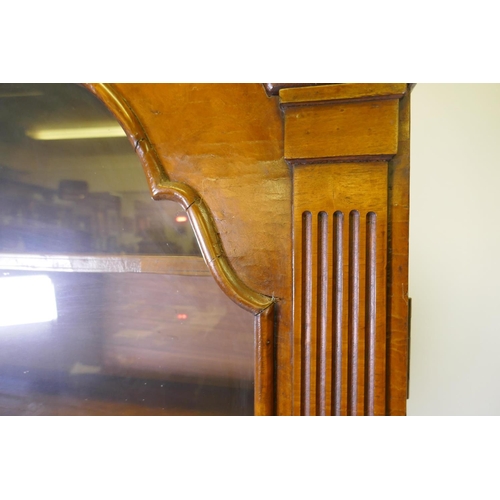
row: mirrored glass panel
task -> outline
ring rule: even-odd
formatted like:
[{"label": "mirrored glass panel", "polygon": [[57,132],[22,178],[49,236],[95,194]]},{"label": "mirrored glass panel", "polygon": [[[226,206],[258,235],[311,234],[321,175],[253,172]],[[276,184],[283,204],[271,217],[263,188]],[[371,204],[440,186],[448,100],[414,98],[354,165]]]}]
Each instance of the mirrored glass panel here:
[{"label": "mirrored glass panel", "polygon": [[4,271],[0,273],[0,296],[3,306],[0,312],[0,415],[253,415],[253,317],[227,299],[211,277],[131,273],[34,273]]},{"label": "mirrored glass panel", "polygon": [[178,204],[171,202],[152,203],[147,184],[139,161],[119,124],[99,100],[83,87],[69,84],[0,84],[0,252],[174,255],[201,255],[185,213]]},{"label": "mirrored glass panel", "polygon": [[175,202],[153,202],[139,161],[119,124],[94,95],[76,85],[0,84],[0,415],[253,415],[253,316],[237,306],[221,292],[205,264],[186,214]]}]

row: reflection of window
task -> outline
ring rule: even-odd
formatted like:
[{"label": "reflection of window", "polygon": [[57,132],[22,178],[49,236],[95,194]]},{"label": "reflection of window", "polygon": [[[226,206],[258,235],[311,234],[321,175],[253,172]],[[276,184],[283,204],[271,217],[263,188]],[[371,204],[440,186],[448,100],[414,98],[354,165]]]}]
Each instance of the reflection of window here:
[{"label": "reflection of window", "polygon": [[50,278],[45,275],[34,275],[30,276],[22,276],[4,277],[0,278],[0,303],[2,307],[0,311],[0,326],[4,327],[7,326],[46,322],[57,319],[57,310],[54,287]]},{"label": "reflection of window", "polygon": [[[0,85],[0,271],[10,274],[0,282],[21,283],[17,299],[23,298],[24,322],[33,324],[0,327],[0,334],[15,330],[19,335],[0,335],[0,398],[15,398],[12,414],[251,414],[253,410],[253,318],[224,296],[209,274],[185,212],[174,202],[152,202],[138,159],[123,134],[90,134],[89,130],[116,130],[116,122],[102,104],[84,89],[74,85]],[[47,313],[44,324],[26,320],[38,307]],[[51,292],[39,290],[43,283],[53,283]],[[14,292],[5,291],[16,304]]]}]

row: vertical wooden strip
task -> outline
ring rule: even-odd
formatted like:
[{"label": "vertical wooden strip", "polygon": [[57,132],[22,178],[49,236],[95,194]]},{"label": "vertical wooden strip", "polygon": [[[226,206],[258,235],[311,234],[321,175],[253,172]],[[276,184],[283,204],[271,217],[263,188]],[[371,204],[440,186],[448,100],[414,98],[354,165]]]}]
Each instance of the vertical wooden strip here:
[{"label": "vertical wooden strip", "polygon": [[353,416],[357,415],[358,377],[358,355],[359,333],[359,227],[360,219],[359,212],[355,210],[350,212],[349,245],[349,273],[348,318],[348,406],[348,415]]},{"label": "vertical wooden strip", "polygon": [[301,301],[302,305],[301,344],[301,415],[310,415],[311,409],[311,403],[310,399],[311,389],[311,363],[312,311],[312,213],[307,211],[302,214],[302,294]]},{"label": "vertical wooden strip", "polygon": [[333,236],[333,273],[332,314],[333,340],[332,369],[332,415],[341,416],[342,383],[342,327],[343,305],[343,229],[344,217],[342,212],[337,211],[334,213]]},{"label": "vertical wooden strip", "polygon": [[327,330],[328,308],[328,214],[322,211],[318,215],[318,235],[317,268],[317,330],[316,371],[316,415],[326,416],[326,370],[327,348]]},{"label": "vertical wooden strip", "polygon": [[408,329],[409,325],[408,282],[409,220],[410,138],[410,96],[408,92],[400,102],[398,132],[398,154],[389,162],[388,203],[387,267],[387,346],[386,357],[387,361],[386,376],[386,415],[406,415],[408,361]]},{"label": "vertical wooden strip", "polygon": [[375,373],[375,356],[376,334],[376,228],[377,218],[374,212],[367,213],[366,228],[366,275],[365,282],[366,286],[365,301],[365,385],[364,389],[365,401],[365,415],[374,415]]},{"label": "vertical wooden strip", "polygon": [[275,411],[275,405],[274,368],[275,364],[274,353],[274,303],[268,308],[256,315],[254,320],[255,350],[255,380],[254,403],[254,415],[259,416],[267,416],[274,415]]}]

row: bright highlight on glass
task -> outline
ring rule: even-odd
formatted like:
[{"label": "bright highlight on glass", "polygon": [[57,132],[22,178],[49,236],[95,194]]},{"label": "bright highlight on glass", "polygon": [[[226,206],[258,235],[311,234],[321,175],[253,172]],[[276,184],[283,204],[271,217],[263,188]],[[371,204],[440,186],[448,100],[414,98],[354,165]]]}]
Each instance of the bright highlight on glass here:
[{"label": "bright highlight on glass", "polygon": [[176,222],[186,222],[188,220],[187,217],[188,216],[177,216],[175,219]]},{"label": "bright highlight on glass", "polygon": [[26,135],[32,139],[41,140],[59,140],[82,139],[100,138],[125,137],[126,135],[123,129],[118,125],[113,125],[109,126],[88,127],[74,128],[50,129],[34,129],[26,131]]},{"label": "bright highlight on glass", "polygon": [[4,277],[0,278],[0,326],[8,326],[46,322],[57,319],[57,309],[54,285],[49,277],[44,275],[36,276],[24,276]]}]

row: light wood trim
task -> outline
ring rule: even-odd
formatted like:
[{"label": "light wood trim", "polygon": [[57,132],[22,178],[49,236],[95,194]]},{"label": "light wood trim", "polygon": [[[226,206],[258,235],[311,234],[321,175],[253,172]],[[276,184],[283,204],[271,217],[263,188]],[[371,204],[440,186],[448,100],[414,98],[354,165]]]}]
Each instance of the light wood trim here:
[{"label": "light wood trim", "polygon": [[276,96],[279,94],[280,90],[285,88],[302,87],[308,86],[325,85],[321,83],[264,83],[263,85],[267,95],[271,97],[272,96]]},{"label": "light wood trim", "polygon": [[387,332],[387,375],[386,414],[391,415],[406,415],[406,409],[409,354],[408,350],[409,322],[408,276],[409,256],[409,216],[410,140],[410,95],[408,94],[400,101],[399,120],[398,153],[389,164],[389,185],[388,208],[389,226],[388,237]]},{"label": "light wood trim", "polygon": [[407,90],[407,84],[389,83],[391,84],[342,84],[311,86],[305,86],[297,88],[283,88],[279,89],[280,103],[284,107],[308,103],[311,104],[323,104],[334,101],[337,102],[342,101],[384,99],[398,99],[402,97]]},{"label": "light wood trim", "polygon": [[254,331],[255,351],[255,378],[254,401],[254,414],[257,416],[265,416],[274,415],[276,411],[274,365],[275,367],[275,338],[274,329],[275,307],[273,303],[270,307],[255,316]]},{"label": "light wood trim", "polygon": [[[312,334],[300,326],[305,303],[302,296],[307,284],[302,278],[302,256],[307,257],[302,245],[302,214],[306,211],[315,216],[321,210],[334,215],[333,233],[331,267],[335,279],[331,287],[331,304],[332,338],[327,353],[327,384],[331,384],[327,405],[333,414],[403,415],[406,411],[408,356],[408,256],[409,160],[409,96],[412,86],[405,84],[337,84],[281,89],[279,95],[285,123],[285,157],[294,175],[293,201],[294,211],[294,298],[293,414],[304,413],[303,405],[308,403],[304,390],[308,388],[303,379],[309,371],[315,374],[315,365],[322,371],[322,336],[317,316],[322,314],[322,307],[311,307]],[[349,256],[348,246],[339,246],[338,238],[347,238],[349,213],[363,206],[362,217],[376,213],[376,228],[364,223],[360,226],[362,259],[359,270],[361,297],[359,319],[365,333],[358,348],[348,350],[345,328],[348,304],[342,302],[342,296],[349,293],[348,278],[342,271],[343,263]],[[364,182],[358,177],[343,182],[341,177],[330,183],[329,174],[332,168],[346,169],[350,163],[355,164],[367,174],[383,167],[388,169],[383,185],[377,187],[383,196],[377,200],[373,197],[376,190],[371,181]],[[323,414],[322,372],[310,378],[311,389],[316,398],[311,404],[311,413]],[[346,365],[354,350],[359,357],[357,383],[348,385],[347,378],[356,378]],[[312,265],[316,264],[316,242],[318,229],[312,225]],[[347,388],[355,391],[349,405],[345,396]],[[311,271],[313,290],[317,285],[316,268]],[[345,223],[338,217],[340,211],[346,216]],[[340,193],[351,194],[344,200],[340,199]],[[311,336],[310,353],[306,350]],[[310,176],[300,174],[308,171]]]},{"label": "light wood trim", "polygon": [[[342,415],[385,414],[386,372],[386,294],[388,166],[383,162],[353,164],[308,165],[293,168],[294,210],[294,355],[293,359],[294,385],[294,415]],[[328,220],[326,241],[324,223],[327,214]],[[327,324],[326,348],[324,331]]]},{"label": "light wood trim", "polygon": [[10,270],[31,271],[84,272],[109,273],[146,273],[191,276],[210,276],[210,272],[202,258],[194,256],[144,256],[132,255],[128,256],[120,255],[54,255],[22,254],[0,254],[0,269]]}]

